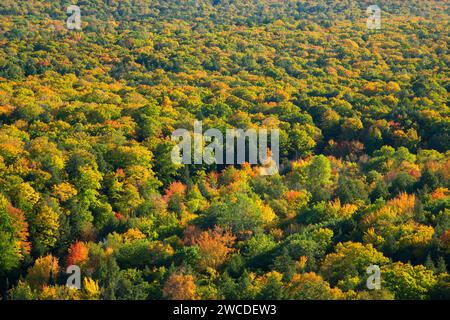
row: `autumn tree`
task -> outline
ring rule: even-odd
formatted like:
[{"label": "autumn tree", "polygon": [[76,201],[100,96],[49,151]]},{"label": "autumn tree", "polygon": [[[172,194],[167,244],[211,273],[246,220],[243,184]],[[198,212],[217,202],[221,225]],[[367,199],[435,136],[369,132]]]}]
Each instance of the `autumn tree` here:
[{"label": "autumn tree", "polygon": [[88,258],[89,250],[87,246],[82,242],[79,241],[74,243],[69,247],[68,251],[67,264],[68,266],[72,265],[76,265],[80,266],[86,262],[87,262]]},{"label": "autumn tree", "polygon": [[173,300],[194,300],[198,298],[196,290],[197,288],[192,275],[187,275],[179,274],[173,273],[175,274],[170,275],[164,285],[163,290],[163,295],[166,299]]},{"label": "autumn tree", "polygon": [[217,227],[213,230],[203,231],[199,236],[192,241],[192,244],[198,246],[200,255],[199,268],[206,270],[209,268],[215,269],[224,263],[229,256],[234,250],[232,246],[235,240],[235,237],[229,231],[225,231],[219,227]]},{"label": "autumn tree", "polygon": [[26,279],[29,284],[34,288],[40,288],[44,285],[49,283],[50,279],[51,280],[55,281],[57,278],[59,270],[58,259],[51,255],[46,255],[48,256],[41,257],[36,260],[33,266],[29,268]]},{"label": "autumn tree", "polygon": [[295,274],[287,285],[287,291],[286,295],[288,299],[299,300],[334,300],[343,299],[345,296],[342,291],[338,288],[331,288],[330,284],[326,281],[319,275],[312,272],[308,273],[300,274]]},{"label": "autumn tree", "polygon": [[42,253],[46,252],[55,246],[57,242],[59,234],[59,216],[58,212],[53,209],[50,205],[43,204],[33,218],[33,223],[31,229],[31,233],[36,249],[37,250]]},{"label": "autumn tree", "polygon": [[437,279],[433,272],[420,265],[414,266],[399,262],[397,262],[382,269],[383,282],[394,294],[396,299],[418,299],[422,300],[427,298],[431,292],[432,288],[436,285]]},{"label": "autumn tree", "polygon": [[370,244],[364,245],[360,243],[350,242],[336,244],[335,252],[327,255],[321,267],[321,272],[325,279],[329,280],[331,284],[335,284],[339,287],[345,289],[355,289],[365,285],[367,277],[366,271],[369,266],[374,265],[382,266],[388,263],[389,259],[383,256],[383,254],[375,249]]},{"label": "autumn tree", "polygon": [[28,232],[28,224],[24,213],[20,210],[11,206],[5,197],[0,194],[0,254],[0,273],[6,272],[19,266],[20,262],[24,259],[25,255],[29,254],[31,246],[28,240],[29,233]]}]

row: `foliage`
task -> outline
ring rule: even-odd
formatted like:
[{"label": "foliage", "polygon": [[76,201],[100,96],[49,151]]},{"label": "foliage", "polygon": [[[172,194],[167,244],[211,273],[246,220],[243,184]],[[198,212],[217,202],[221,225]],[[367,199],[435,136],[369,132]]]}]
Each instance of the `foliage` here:
[{"label": "foliage", "polygon": [[[0,293],[14,299],[441,299],[449,297],[450,213],[449,23],[449,1],[385,1],[382,30],[367,31],[367,1],[323,1],[225,0],[79,1],[83,30],[66,29],[67,9],[60,1],[5,1],[0,3]],[[280,170],[276,175],[262,176],[257,165],[184,165],[171,162],[172,132],[180,128],[192,129],[194,120],[201,120],[205,129],[278,129],[280,138]],[[65,287],[65,265],[81,266],[82,290],[73,290]],[[369,265],[381,266],[382,290],[370,291],[366,286]]]}]

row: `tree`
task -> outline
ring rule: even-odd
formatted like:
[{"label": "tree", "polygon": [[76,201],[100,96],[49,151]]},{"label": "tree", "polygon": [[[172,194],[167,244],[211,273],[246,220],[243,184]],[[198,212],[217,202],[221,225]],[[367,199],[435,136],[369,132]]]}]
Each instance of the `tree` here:
[{"label": "tree", "polygon": [[101,291],[100,293],[100,288],[98,284],[98,281],[96,281],[91,278],[88,277],[83,279],[83,287],[85,298],[89,300],[98,300],[100,297]]},{"label": "tree", "polygon": [[48,284],[50,280],[56,281],[59,271],[58,259],[50,255],[46,255],[48,256],[41,257],[36,260],[33,266],[28,269],[26,280],[30,285],[34,289],[41,289],[44,285]]},{"label": "tree", "polygon": [[71,245],[68,251],[69,254],[67,258],[67,264],[68,266],[72,265],[76,265],[80,266],[87,262],[88,258],[89,250],[87,246],[82,242],[78,241]]},{"label": "tree", "polygon": [[100,264],[97,270],[96,269],[96,274],[99,279],[100,284],[103,289],[103,293],[102,295],[103,299],[108,300],[116,300],[116,291],[118,287],[118,280],[120,272],[120,269],[114,257],[110,255],[105,258],[100,260]]},{"label": "tree", "polygon": [[262,233],[258,233],[246,241],[243,247],[242,254],[247,258],[256,263],[260,262],[262,266],[263,265],[267,265],[267,263],[270,263],[271,256],[270,255],[277,245],[272,236]]},{"label": "tree", "polygon": [[386,285],[388,289],[394,293],[396,299],[418,299],[422,300],[428,298],[432,289],[437,283],[437,278],[431,270],[427,270],[424,266],[420,265],[414,266],[400,262],[397,262],[382,269],[382,285]]},{"label": "tree", "polygon": [[282,274],[284,280],[288,280],[292,279],[292,278],[295,273],[295,262],[292,258],[289,253],[289,250],[285,247],[280,255],[275,258],[273,263],[273,267],[274,269]]},{"label": "tree", "polygon": [[148,299],[149,295],[150,288],[150,284],[143,279],[142,275],[142,271],[135,269],[127,269],[125,270],[121,270],[119,276],[117,280],[117,286],[115,294],[116,298],[120,300],[144,300]]},{"label": "tree", "polygon": [[32,300],[36,299],[36,295],[28,283],[22,280],[19,280],[16,286],[9,290],[9,298],[12,300]]},{"label": "tree", "polygon": [[217,226],[214,230],[210,230],[202,232],[197,239],[193,240],[193,244],[198,246],[200,255],[199,266],[201,269],[206,270],[209,268],[215,269],[224,263],[229,256],[234,250],[232,246],[235,240],[235,238],[229,231],[225,231],[218,227]]},{"label": "tree", "polygon": [[185,206],[184,203],[186,189],[185,185],[179,182],[173,182],[166,190],[164,198],[168,205],[168,209],[175,212],[179,214],[181,214]]},{"label": "tree", "polygon": [[173,300],[195,300],[198,298],[197,293],[197,289],[192,275],[187,275],[179,274],[173,273],[175,274],[170,275],[164,285],[163,290],[163,295],[166,299]]},{"label": "tree", "polygon": [[[306,157],[311,154],[312,151],[316,145],[313,134],[318,135],[313,129],[313,127],[303,126],[298,125],[300,124],[295,124],[291,132],[290,137],[289,145],[292,153],[294,153],[296,157],[300,156],[301,157]],[[318,129],[314,127],[316,130]]]},{"label": "tree", "polygon": [[56,245],[58,239],[59,223],[59,214],[50,206],[44,203],[38,210],[37,214],[33,217],[33,221],[31,229],[31,234],[34,241],[35,246],[36,250],[41,253],[45,253]]},{"label": "tree", "polygon": [[13,207],[8,203],[7,199],[0,194],[0,269],[0,273],[8,272],[15,268],[17,268],[26,255],[29,254],[31,246],[28,240],[29,233],[28,232],[28,224],[26,220],[25,215],[21,210]]},{"label": "tree", "polygon": [[14,193],[13,200],[17,207],[27,213],[31,212],[36,204],[40,201],[40,194],[34,190],[34,189],[28,182],[23,182],[17,187]]},{"label": "tree", "polygon": [[347,203],[354,203],[358,200],[367,201],[368,199],[368,194],[367,187],[365,183],[359,179],[353,179],[342,175],[339,177],[338,184],[337,195],[338,195],[342,203],[346,204]]},{"label": "tree", "polygon": [[310,163],[306,169],[307,178],[306,183],[308,190],[313,196],[313,200],[322,200],[327,199],[330,195],[328,188],[331,184],[331,164],[329,160],[325,156],[322,155],[313,157]]},{"label": "tree", "polygon": [[212,204],[208,212],[211,216],[215,217],[218,225],[226,229],[230,228],[234,234],[248,230],[255,231],[260,230],[265,223],[263,213],[261,206],[258,206],[256,201],[244,193],[237,193],[235,194],[227,195],[222,199]]},{"label": "tree", "polygon": [[329,283],[327,281],[323,280],[321,276],[311,272],[309,273],[299,274],[295,274],[287,285],[287,291],[286,295],[288,299],[297,300],[334,300],[343,299],[344,295],[339,288],[331,288]]},{"label": "tree", "polygon": [[262,278],[263,284],[261,289],[256,298],[264,300],[279,300],[283,299],[283,289],[282,275],[274,271],[267,274]]},{"label": "tree", "polygon": [[321,272],[325,279],[329,280],[331,284],[335,284],[344,289],[354,289],[363,287],[365,285],[367,277],[366,271],[369,266],[374,265],[382,266],[388,263],[389,259],[383,256],[383,254],[375,249],[370,244],[366,245],[360,243],[348,242],[343,243],[338,243],[336,246],[335,253],[328,254],[325,258],[321,268]]}]

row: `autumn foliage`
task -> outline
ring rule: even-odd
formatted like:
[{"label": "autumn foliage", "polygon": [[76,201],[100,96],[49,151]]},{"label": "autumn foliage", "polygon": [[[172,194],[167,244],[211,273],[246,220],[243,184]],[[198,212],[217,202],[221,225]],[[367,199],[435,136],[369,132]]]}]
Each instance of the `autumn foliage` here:
[{"label": "autumn foliage", "polygon": [[234,251],[233,247],[232,247],[236,238],[228,231],[224,230],[217,226],[214,230],[210,230],[200,233],[198,237],[193,239],[192,244],[199,247],[201,259],[200,260],[200,268],[205,269],[210,268],[215,269],[224,263],[229,255]]},{"label": "autumn foliage", "polygon": [[68,251],[67,264],[68,265],[77,265],[79,266],[85,263],[88,259],[89,250],[86,245],[82,242],[78,241],[71,245]]},{"label": "autumn foliage", "polygon": [[196,286],[192,275],[172,274],[168,279],[165,284],[163,288],[163,296],[168,299],[173,300],[193,300],[197,299]]},{"label": "autumn foliage", "polygon": [[[67,1],[1,0],[0,5],[0,300],[68,299],[145,300],[168,299],[294,299],[450,299],[450,111],[449,0],[391,0],[382,2],[382,30],[367,30],[367,1],[282,0],[174,0],[72,1],[81,8],[82,31],[67,29]],[[172,133],[181,128],[193,133],[195,120],[201,121],[204,132],[226,133],[227,128],[241,130],[247,135],[243,163],[204,163],[181,164],[171,160],[177,144]],[[275,173],[262,164],[250,164],[249,128],[279,135],[279,164]],[[65,286],[69,264],[81,267],[81,290],[73,290]],[[382,275],[382,290],[367,288],[368,266],[379,265]],[[231,142],[218,136],[192,151]],[[274,156],[275,145],[270,142],[267,153]]]}]

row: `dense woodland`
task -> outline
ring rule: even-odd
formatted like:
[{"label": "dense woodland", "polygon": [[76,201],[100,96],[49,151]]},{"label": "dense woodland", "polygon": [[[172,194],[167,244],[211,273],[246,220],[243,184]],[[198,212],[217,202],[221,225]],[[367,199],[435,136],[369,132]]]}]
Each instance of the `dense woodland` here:
[{"label": "dense woodland", "polygon": [[[381,1],[382,30],[368,31],[366,8],[376,1],[281,0],[141,0],[29,1],[1,0],[0,5],[0,292],[3,299],[450,299],[450,138],[449,79],[450,2],[441,0]],[[260,176],[257,166],[176,165],[170,159],[172,131],[179,128],[191,129],[195,119],[203,121],[204,128],[276,128],[280,130],[280,173],[272,176]],[[66,29],[66,8],[73,3],[81,7],[82,31]],[[366,268],[371,265],[381,266],[382,290],[368,290]],[[66,288],[68,265],[81,266],[82,290]]]}]

